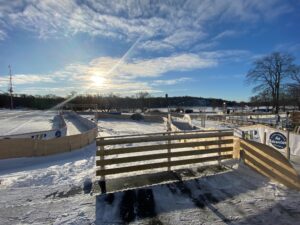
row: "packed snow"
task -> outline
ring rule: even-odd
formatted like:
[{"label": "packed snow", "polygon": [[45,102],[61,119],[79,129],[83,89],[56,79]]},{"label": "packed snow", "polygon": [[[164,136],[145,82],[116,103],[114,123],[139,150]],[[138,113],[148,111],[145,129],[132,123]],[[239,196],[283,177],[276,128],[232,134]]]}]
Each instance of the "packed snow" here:
[{"label": "packed snow", "polygon": [[[166,182],[152,186],[141,187],[130,190],[123,190],[129,186],[135,188],[134,184],[145,180],[157,182],[161,179],[160,173],[151,178],[136,177],[115,179],[107,182],[108,190],[113,192],[105,195],[98,193],[95,183],[99,178],[95,176],[95,155],[96,147],[94,143],[89,146],[73,152],[53,156],[4,160],[0,160],[0,224],[132,224],[297,224],[300,220],[300,194],[279,184],[271,182],[242,164],[225,164],[221,167],[211,166],[185,169],[171,174],[176,182]],[[165,130],[165,124],[118,120],[99,120],[98,125],[101,136],[159,132]]]},{"label": "packed snow", "polygon": [[73,135],[83,133],[89,130],[89,128],[79,120],[78,121],[77,117],[69,113],[64,113],[63,117],[64,117],[65,122],[67,126],[67,135]]},{"label": "packed snow", "polygon": [[229,124],[222,122],[219,121],[205,120],[205,127],[202,127],[201,119],[192,119],[192,124],[197,127],[204,130],[216,130],[220,129],[221,130],[232,129],[236,127],[235,125]]}]

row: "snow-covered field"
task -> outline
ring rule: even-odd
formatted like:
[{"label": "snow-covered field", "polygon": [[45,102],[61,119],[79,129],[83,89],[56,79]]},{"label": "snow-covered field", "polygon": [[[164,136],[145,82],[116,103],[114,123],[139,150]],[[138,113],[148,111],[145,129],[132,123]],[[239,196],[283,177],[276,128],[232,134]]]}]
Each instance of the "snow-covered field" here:
[{"label": "snow-covered field", "polygon": [[59,126],[53,122],[54,117],[58,113],[55,111],[51,111],[29,110],[0,110],[0,121],[1,127],[0,132],[0,136],[11,135],[26,133],[44,131],[54,129]]},{"label": "snow-covered field", "polygon": [[[95,154],[96,146],[93,144],[85,148],[69,153],[38,158],[31,158],[4,160],[0,160],[0,224],[124,224],[128,223],[135,224],[297,224],[300,220],[300,192],[289,190],[282,186],[269,181],[243,165],[227,166],[220,170],[216,167],[186,169],[172,175],[178,182],[160,184],[155,186],[124,191],[120,190],[110,194],[104,195],[94,192],[92,184],[98,179],[95,175]],[[158,132],[166,130],[164,124],[139,122],[119,120],[99,120],[99,131],[102,136],[145,133]],[[123,187],[131,181],[124,178],[108,181],[108,187]],[[141,181],[141,177],[134,177],[136,181]],[[161,178],[157,176],[153,181],[157,181]]]}]

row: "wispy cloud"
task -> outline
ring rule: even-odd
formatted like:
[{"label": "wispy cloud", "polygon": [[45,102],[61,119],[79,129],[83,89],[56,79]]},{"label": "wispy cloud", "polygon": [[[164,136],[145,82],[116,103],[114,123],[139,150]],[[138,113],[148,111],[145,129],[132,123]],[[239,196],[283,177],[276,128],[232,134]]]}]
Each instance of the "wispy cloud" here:
[{"label": "wispy cloud", "polygon": [[0,30],[0,41],[5,39],[7,36],[7,34],[2,30]]},{"label": "wispy cloud", "polygon": [[280,44],[279,43],[276,47],[275,45],[275,50],[278,51],[283,51],[291,53],[295,53],[299,52],[300,48],[300,43],[284,43]]},{"label": "wispy cloud", "polygon": [[[210,0],[206,0],[199,2],[198,0],[184,1],[163,1],[159,2],[143,1],[118,1],[104,0],[100,1],[92,0],[82,1],[66,0],[62,1],[52,0],[21,0],[17,1],[5,1],[0,4],[0,24],[3,23],[6,27],[11,26],[17,27],[37,33],[40,38],[67,36],[73,35],[79,33],[87,33],[93,36],[100,36],[111,37],[128,41],[132,41],[144,34],[144,45],[140,45],[146,50],[159,49],[170,50],[174,48],[188,48],[194,45],[194,43],[208,37],[207,29],[209,25],[208,21],[244,22],[248,22],[252,23],[264,19],[270,20],[282,14],[290,12],[292,9],[288,2],[284,2],[277,0],[244,0],[236,1],[226,0],[222,1]],[[222,37],[233,35],[233,31],[225,31],[216,37],[218,39]],[[6,34],[4,28],[0,33],[0,39],[5,38]]]},{"label": "wispy cloud", "polygon": [[174,85],[180,83],[186,82],[187,81],[191,81],[192,79],[188,77],[182,77],[180,78],[175,79],[161,80],[154,80],[152,83],[153,86],[170,85]]},{"label": "wispy cloud", "polygon": [[237,36],[237,35],[240,33],[234,30],[226,30],[216,35],[213,39],[214,40],[219,40],[225,38]]}]

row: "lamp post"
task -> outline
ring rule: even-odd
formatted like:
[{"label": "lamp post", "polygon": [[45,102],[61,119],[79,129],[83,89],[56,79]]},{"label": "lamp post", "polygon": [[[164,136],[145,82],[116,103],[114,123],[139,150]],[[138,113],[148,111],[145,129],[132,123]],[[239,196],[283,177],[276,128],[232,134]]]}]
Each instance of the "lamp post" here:
[{"label": "lamp post", "polygon": [[223,113],[226,114],[226,102],[223,102]]}]

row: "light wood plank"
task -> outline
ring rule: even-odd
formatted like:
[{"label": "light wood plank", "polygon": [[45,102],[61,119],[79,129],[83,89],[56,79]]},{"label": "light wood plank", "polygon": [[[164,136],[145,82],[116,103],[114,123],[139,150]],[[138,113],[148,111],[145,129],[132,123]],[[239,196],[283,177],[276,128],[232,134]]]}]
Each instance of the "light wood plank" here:
[{"label": "light wood plank", "polygon": [[[106,155],[124,154],[131,153],[140,152],[158,150],[168,149],[170,147],[171,149],[182,148],[193,147],[204,146],[208,146],[217,145],[232,144],[233,143],[233,139],[225,139],[227,140],[217,141],[219,140],[209,141],[194,142],[182,143],[173,143],[169,145],[170,144],[160,144],[144,146],[139,146],[123,148],[110,149],[103,152]],[[101,151],[97,151],[96,153],[97,157],[101,155]]]},{"label": "light wood plank", "polygon": [[284,169],[288,171],[293,174],[293,175],[298,176],[298,174],[297,172],[289,162],[283,155],[272,148],[268,146],[258,143],[249,142],[249,141],[242,140],[241,143],[241,148],[249,151],[251,150],[256,152],[266,159],[271,159],[273,162],[273,164],[276,164],[282,167],[282,169]]},{"label": "light wood plank", "polygon": [[133,137],[150,136],[164,135],[175,134],[185,134],[202,133],[221,132],[219,131],[224,132],[233,131],[230,129],[224,129],[222,130],[191,130],[175,131],[155,133],[151,133],[137,134],[119,135],[113,136],[102,136],[96,139],[104,138],[102,139],[113,139],[127,137]]},{"label": "light wood plank", "polygon": [[248,155],[245,155],[245,163],[252,168],[258,172],[266,176],[271,179],[281,183],[290,188],[292,188],[300,190],[300,186],[299,182],[292,179],[286,176],[285,176],[278,171],[271,168],[269,168],[260,163],[258,160],[252,158]]},{"label": "light wood plank", "polygon": [[[122,167],[109,169],[101,170],[97,170],[96,173],[97,176],[102,176],[106,175],[124,173],[137,171],[141,171],[150,169],[161,168],[171,166],[175,166],[191,164],[200,163],[204,162],[215,161],[219,159],[219,156],[212,156],[214,157],[209,157],[193,159],[182,160],[172,161],[170,163],[166,162],[156,163],[147,164],[132,166]],[[224,155],[220,157],[223,159],[227,159],[232,158],[232,154],[227,154],[229,155]]]},{"label": "light wood plank", "polygon": [[190,139],[209,138],[222,137],[233,136],[233,132],[231,130],[230,132],[210,133],[205,133],[187,134],[173,135],[157,136],[141,137],[127,138],[123,138],[108,140],[97,140],[97,144],[98,146],[103,145],[109,145],[124,144],[131,143],[150,142],[162,141],[173,140]]},{"label": "light wood plank", "polygon": [[99,160],[98,159],[96,163],[97,165],[98,166],[109,165],[122,163],[126,163],[144,161],[158,159],[164,159],[169,157],[173,159],[175,157],[180,157],[198,155],[208,154],[219,153],[225,153],[232,152],[232,147],[224,147],[222,148],[218,148],[203,150],[183,151],[178,152],[164,153],[148,155],[136,156],[119,158],[107,159],[103,160],[105,161]]},{"label": "light wood plank", "polygon": [[286,175],[284,176],[294,177],[298,177],[298,175],[295,170],[291,167],[288,167],[284,164],[275,162],[272,157],[270,157],[268,158],[256,151],[248,147],[244,147],[245,154],[255,158],[256,159],[262,164],[270,169],[275,170],[277,170],[284,174]]}]

